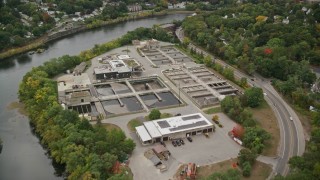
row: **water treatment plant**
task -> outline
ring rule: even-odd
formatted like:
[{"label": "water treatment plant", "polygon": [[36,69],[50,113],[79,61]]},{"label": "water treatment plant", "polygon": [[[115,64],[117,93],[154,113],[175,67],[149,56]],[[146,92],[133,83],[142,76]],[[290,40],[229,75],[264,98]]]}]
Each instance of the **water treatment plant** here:
[{"label": "water treatment plant", "polygon": [[[146,41],[134,41],[134,46],[126,47],[126,49],[120,48],[117,49],[92,59],[89,67],[86,63],[82,63],[75,68],[72,73],[65,74],[57,78],[59,96],[59,100],[63,107],[74,110],[91,120],[95,120],[99,117],[106,118],[108,117],[140,112],[147,112],[151,109],[156,108],[161,109],[174,107],[184,105],[184,101],[180,97],[180,93],[184,93],[200,108],[218,104],[226,95],[233,95],[237,94],[238,90],[203,66],[195,64],[192,59],[180,51],[171,44],[162,42],[153,39]],[[173,86],[168,84],[169,80],[179,91],[173,91]]]}]

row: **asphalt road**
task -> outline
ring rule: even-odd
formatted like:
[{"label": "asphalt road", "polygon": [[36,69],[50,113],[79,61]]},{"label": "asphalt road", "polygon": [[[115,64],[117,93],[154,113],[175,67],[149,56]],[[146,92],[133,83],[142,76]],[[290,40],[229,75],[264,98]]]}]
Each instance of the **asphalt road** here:
[{"label": "asphalt road", "polygon": [[[281,139],[278,152],[278,157],[274,157],[278,159],[278,160],[273,172],[274,176],[276,174],[286,175],[289,170],[288,162],[290,157],[304,154],[305,146],[305,139],[302,125],[298,117],[291,107],[287,104],[272,86],[270,83],[270,80],[263,78],[257,74],[254,75],[254,77],[247,75],[243,73],[237,69],[232,67],[223,61],[218,59],[196,46],[190,43],[188,48],[193,48],[198,52],[202,52],[204,56],[210,55],[215,62],[227,67],[234,69],[234,75],[238,78],[246,77],[250,85],[262,88],[265,94],[265,99],[272,108],[277,118],[280,130]],[[176,32],[176,34],[180,41],[183,42],[184,35],[183,31],[180,27]],[[293,120],[289,120],[291,116]]]}]

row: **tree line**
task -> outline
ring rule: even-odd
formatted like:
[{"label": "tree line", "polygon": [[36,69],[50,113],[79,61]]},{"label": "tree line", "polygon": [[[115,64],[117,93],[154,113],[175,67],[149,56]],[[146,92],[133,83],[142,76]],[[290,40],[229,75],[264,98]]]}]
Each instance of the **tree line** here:
[{"label": "tree line", "polygon": [[[0,0],[0,10],[1,14],[0,19],[0,52],[13,47],[20,47],[45,34],[55,27],[56,23],[54,18],[49,15],[47,11],[40,9],[41,3],[38,4],[31,2],[25,2],[18,0],[7,0],[5,4],[3,0]],[[102,24],[103,21],[108,21],[113,20],[119,17],[124,17],[128,16],[128,10],[127,5],[138,3],[141,4],[144,10],[148,9],[160,11],[168,7],[164,0],[152,0],[148,1],[140,0],[124,0],[118,1],[114,0],[109,2],[103,6],[102,0],[76,0],[72,1],[56,0],[44,0],[42,3],[47,3],[48,11],[54,12],[54,17],[62,19],[65,14],[69,15],[73,17],[77,11],[82,15],[89,14],[96,10],[100,13],[91,18],[87,18],[85,21],[86,26],[96,27]],[[155,5],[151,7],[148,7],[144,4],[149,2]],[[99,9],[103,7],[103,10]]]},{"label": "tree line", "polygon": [[243,137],[240,137],[243,142],[244,146],[258,153],[262,152],[265,145],[266,141],[272,137],[266,131],[259,127],[258,127],[256,122],[253,118],[250,108],[256,108],[264,101],[263,96],[263,92],[261,88],[253,87],[245,90],[245,94],[239,97],[237,96],[228,96],[224,98],[221,102],[221,108],[223,112],[224,112],[232,119],[243,126],[244,126],[245,130]]},{"label": "tree line", "polygon": [[[311,4],[299,3],[290,0],[278,1],[270,1],[258,0],[240,4],[235,4],[231,2],[226,6],[218,8],[213,12],[187,18],[182,25],[187,36],[194,42],[205,49],[231,64],[241,69],[251,75],[257,72],[266,77],[276,78],[272,81],[273,86],[290,102],[300,111],[308,117],[312,125],[311,136],[307,144],[306,151],[302,157],[294,157],[290,159],[289,163],[292,170],[287,177],[278,176],[276,179],[318,179],[320,172],[320,114],[319,110],[320,106],[319,95],[318,91],[311,91],[311,86],[315,83],[316,77],[314,73],[310,70],[310,65],[320,65],[319,52],[319,33],[320,7],[318,3]],[[249,124],[254,121],[243,121],[243,117],[250,117],[250,113],[247,113],[243,107],[241,98],[227,97],[222,104],[226,113],[240,123]],[[257,144],[248,142],[246,146],[250,149],[261,149],[261,142]],[[255,132],[249,132],[253,135],[262,135],[259,141],[265,137],[265,133]],[[308,110],[311,105],[315,108],[313,111]],[[249,141],[254,142],[256,138]]]},{"label": "tree line", "polygon": [[[34,4],[30,3],[22,3],[18,0],[11,0],[4,4],[2,0],[0,2],[0,10],[1,14],[0,19],[0,52],[7,48],[15,46],[20,46],[26,43],[32,39],[32,33],[36,38],[42,35],[54,27],[55,23],[54,19],[48,15],[48,13],[39,10],[38,6]],[[19,12],[21,12],[29,17],[29,20],[22,20],[23,18]]]},{"label": "tree line", "polygon": [[[247,3],[235,6],[222,7],[210,13],[203,13],[197,16],[190,17],[185,19],[182,25],[188,37],[194,42],[232,64],[236,65],[245,71],[249,74],[253,74],[256,70],[266,77],[275,77],[286,81],[290,76],[299,74],[299,70],[305,70],[304,64],[298,63],[302,60],[308,61],[313,64],[319,64],[319,59],[317,46],[319,42],[315,39],[320,35],[317,30],[316,15],[317,11],[320,10],[319,5],[306,5],[291,3],[286,6],[281,3],[274,4],[267,2],[256,4]],[[303,80],[309,84],[315,78],[311,76]],[[305,5],[311,11],[307,14],[301,10]],[[283,24],[282,21],[288,19],[290,24]],[[301,65],[301,68],[297,70],[292,66],[297,67]]]}]

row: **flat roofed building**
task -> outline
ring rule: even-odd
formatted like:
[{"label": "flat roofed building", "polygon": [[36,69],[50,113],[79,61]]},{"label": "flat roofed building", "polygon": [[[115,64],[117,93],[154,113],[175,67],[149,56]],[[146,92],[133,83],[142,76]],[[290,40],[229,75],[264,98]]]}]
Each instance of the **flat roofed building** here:
[{"label": "flat roofed building", "polygon": [[152,138],[151,137],[144,126],[137,126],[139,127],[135,127],[136,131],[137,134],[139,138],[142,143],[142,144],[146,144],[151,143]]},{"label": "flat roofed building", "polygon": [[107,62],[110,64],[98,68],[94,68],[94,74],[96,75],[96,79],[114,79],[125,78],[129,78],[131,75],[132,69],[127,66],[122,60],[112,60]]},{"label": "flat roofed building", "polygon": [[[200,113],[195,113],[197,114],[192,114],[181,116],[177,116],[153,121],[149,121],[144,123],[143,126],[139,126],[140,128],[144,127],[148,133],[151,138],[151,142],[153,143],[163,141],[167,141],[171,139],[183,138],[189,136],[205,133],[213,132],[214,130],[214,125]],[[138,131],[137,132],[138,136],[141,136],[142,134],[140,135]],[[147,144],[144,141],[143,144]]]},{"label": "flat roofed building", "polygon": [[161,140],[162,135],[159,131],[157,127],[154,123],[153,121],[147,121],[149,122],[145,122],[143,123],[149,134],[150,134],[151,138],[155,140],[155,142],[160,142]]}]

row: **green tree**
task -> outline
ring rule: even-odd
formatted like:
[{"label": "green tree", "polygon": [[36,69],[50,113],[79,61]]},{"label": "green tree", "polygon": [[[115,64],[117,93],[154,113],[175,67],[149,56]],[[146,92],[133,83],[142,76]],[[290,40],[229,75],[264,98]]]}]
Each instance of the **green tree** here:
[{"label": "green tree", "polygon": [[258,153],[261,153],[265,145],[264,145],[267,140],[271,138],[270,134],[265,131],[265,130],[258,127],[249,127],[245,129],[245,131],[244,136],[242,140],[243,140],[244,146]]},{"label": "green tree", "polygon": [[212,60],[211,56],[209,55],[207,55],[204,59],[204,63],[207,67],[211,67],[213,63]]},{"label": "green tree", "polygon": [[242,173],[244,177],[249,177],[251,174],[251,170],[252,168],[249,162],[244,162],[243,167],[243,172]]},{"label": "green tree", "polygon": [[160,111],[157,109],[152,109],[148,116],[150,120],[153,120],[160,119],[161,115]]},{"label": "green tree", "polygon": [[184,37],[183,40],[183,44],[186,48],[190,43],[191,42],[190,39],[188,37]]},{"label": "green tree", "polygon": [[263,90],[261,88],[253,87],[252,88],[246,89],[244,93],[243,99],[243,103],[248,106],[254,108],[254,107],[258,107],[263,101]]},{"label": "green tree", "polygon": [[241,149],[238,155],[238,157],[239,163],[241,167],[244,167],[245,162],[249,162],[250,165],[253,165],[256,160],[257,156],[257,154],[253,151],[249,149]]},{"label": "green tree", "polygon": [[239,85],[244,88],[246,88],[248,86],[247,82],[247,78],[243,77],[240,79]]},{"label": "green tree", "polygon": [[232,81],[235,79],[234,74],[234,73],[233,69],[229,68],[225,68],[223,72],[223,74],[225,77],[226,78]]}]

